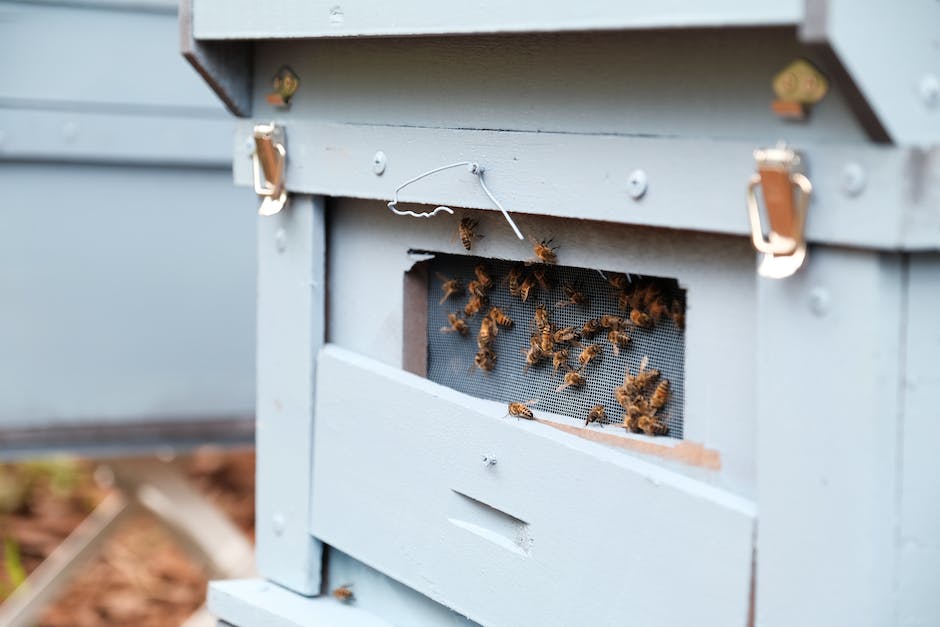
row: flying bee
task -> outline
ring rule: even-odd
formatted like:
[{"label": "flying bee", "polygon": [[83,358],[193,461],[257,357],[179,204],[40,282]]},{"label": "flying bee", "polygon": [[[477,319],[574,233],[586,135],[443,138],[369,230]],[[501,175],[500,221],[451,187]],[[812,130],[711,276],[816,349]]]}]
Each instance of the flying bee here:
[{"label": "flying bee", "polygon": [[488,292],[487,288],[482,285],[482,283],[477,280],[472,280],[467,284],[467,289],[470,294],[478,297],[482,299],[487,297]]},{"label": "flying bee", "polygon": [[443,297],[439,300],[439,305],[444,303],[449,298],[452,296],[459,296],[464,294],[464,289],[459,279],[451,279],[440,273],[436,273],[438,278],[442,280],[441,290],[443,293]]},{"label": "flying bee", "polygon": [[580,334],[583,339],[592,339],[597,333],[600,330],[601,326],[597,319],[590,319],[583,324]]},{"label": "flying bee", "polygon": [[594,359],[599,357],[602,353],[602,347],[598,344],[591,344],[584,348],[579,355],[578,360],[582,367],[585,366]]},{"label": "flying bee", "polygon": [[564,284],[563,289],[567,299],[558,302],[555,307],[564,307],[568,305],[588,306],[589,302],[588,298],[581,291],[571,284]]},{"label": "flying bee", "polygon": [[528,298],[533,294],[533,290],[537,284],[535,278],[530,274],[524,278],[519,287],[519,296],[523,302],[527,302]]},{"label": "flying bee", "polygon": [[338,587],[331,592],[332,596],[339,601],[343,603],[348,603],[354,600],[354,594],[351,589],[353,584],[345,584]]},{"label": "flying bee", "polygon": [[497,325],[507,328],[513,326],[514,322],[511,318],[504,313],[502,309],[496,306],[492,306],[488,315]]},{"label": "flying bee", "polygon": [[482,370],[487,372],[491,371],[495,368],[496,354],[493,350],[487,347],[488,348],[481,348],[475,356],[474,361],[475,365]]},{"label": "flying bee", "polygon": [[663,422],[650,415],[642,415],[637,418],[637,425],[639,429],[648,436],[664,435],[668,433],[668,426]]},{"label": "flying bee", "polygon": [[538,261],[543,263],[552,264],[557,263],[557,255],[554,251],[558,248],[551,246],[553,239],[537,241],[533,238],[529,238],[533,241],[533,250]]},{"label": "flying bee", "polygon": [[579,387],[584,385],[587,379],[575,370],[571,370],[565,374],[563,383],[554,391],[559,392],[569,387]]},{"label": "flying bee", "polygon": [[510,402],[508,405],[508,415],[516,416],[518,418],[523,418],[531,420],[535,419],[534,415],[530,407],[538,403],[538,399],[533,399],[525,402]]},{"label": "flying bee", "polygon": [[478,336],[478,345],[482,350],[491,346],[498,332],[498,328],[495,322],[489,317],[484,317],[481,321]]},{"label": "flying bee", "polygon": [[510,296],[521,297],[521,281],[523,277],[524,271],[520,266],[514,266],[508,273],[504,281],[508,286]]},{"label": "flying bee", "polygon": [[567,362],[569,354],[567,349],[560,349],[562,350],[555,351],[553,355],[553,369],[556,373],[562,366],[567,366]]},{"label": "flying bee", "polygon": [[599,320],[599,325],[603,328],[611,330],[622,330],[626,324],[623,318],[611,315],[603,315]]},{"label": "flying bee", "polygon": [[585,422],[585,426],[588,426],[591,422],[596,422],[602,427],[602,421],[606,419],[606,416],[603,405],[595,405],[589,412],[586,418]]},{"label": "flying bee", "polygon": [[523,352],[526,356],[526,364],[523,370],[525,373],[531,367],[538,366],[547,356],[546,352],[542,350],[537,336],[532,336],[530,339],[530,349],[527,351],[523,350]]},{"label": "flying bee", "polygon": [[652,409],[652,415],[653,415],[664,406],[668,400],[670,391],[670,384],[669,380],[664,378],[656,387],[650,398],[649,404]]},{"label": "flying bee", "polygon": [[663,316],[669,313],[669,309],[665,303],[661,298],[657,298],[648,306],[647,311],[651,318],[657,323],[661,320]]},{"label": "flying bee", "polygon": [[464,308],[465,317],[471,317],[477,314],[485,305],[485,299],[484,299],[472,294]]},{"label": "flying bee", "polygon": [[633,325],[645,329],[652,329],[654,325],[652,316],[638,309],[632,309],[630,313],[630,320]]},{"label": "flying bee", "polygon": [[564,343],[578,344],[580,337],[578,330],[572,326],[562,328],[555,331],[552,336],[555,343],[563,344]]},{"label": "flying bee", "polygon": [[471,251],[473,240],[484,237],[476,232],[478,222],[468,217],[464,217],[458,224],[457,231],[457,236],[466,250]]},{"label": "flying bee", "polygon": [[474,272],[480,285],[484,289],[489,290],[493,283],[493,281],[486,268],[484,264],[479,264],[474,268]]},{"label": "flying bee", "polygon": [[540,347],[544,354],[548,354],[552,351],[554,343],[552,330],[550,325],[548,326],[542,327],[540,334]]},{"label": "flying bee", "polygon": [[448,313],[448,319],[451,326],[445,326],[441,328],[441,332],[444,333],[456,332],[463,336],[469,335],[469,328],[465,321],[459,317],[457,313]]},{"label": "flying bee", "polygon": [[629,335],[621,331],[615,330],[608,331],[607,339],[611,344],[615,355],[619,356],[620,352],[620,348],[626,348],[631,338]]},{"label": "flying bee", "polygon": [[545,328],[551,326],[549,315],[548,311],[544,305],[540,304],[535,307],[534,321],[537,329],[540,331]]},{"label": "flying bee", "polygon": [[673,300],[670,314],[677,328],[681,331],[683,331],[685,327],[685,312],[678,300]]}]

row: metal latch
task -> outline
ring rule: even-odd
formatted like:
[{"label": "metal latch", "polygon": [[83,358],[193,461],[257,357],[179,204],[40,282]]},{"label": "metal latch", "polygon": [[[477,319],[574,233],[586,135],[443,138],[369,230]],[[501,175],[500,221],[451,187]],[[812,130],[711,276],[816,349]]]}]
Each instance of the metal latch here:
[{"label": "metal latch", "polygon": [[259,124],[254,127],[253,135],[255,143],[255,150],[252,156],[254,188],[256,193],[263,198],[259,211],[259,215],[266,216],[274,215],[283,209],[287,202],[287,192],[284,180],[286,161],[286,154],[284,129],[273,122],[269,124]]},{"label": "metal latch", "polygon": [[[747,192],[747,204],[754,247],[764,255],[757,269],[760,275],[771,278],[784,278],[792,275],[803,265],[806,255],[806,245],[804,230],[808,206],[812,192],[812,184],[802,171],[802,161],[799,153],[783,144],[773,148],[755,150],[754,155],[757,165],[757,172],[751,177]],[[762,189],[765,209],[770,228],[765,231],[757,195],[757,187]]]}]

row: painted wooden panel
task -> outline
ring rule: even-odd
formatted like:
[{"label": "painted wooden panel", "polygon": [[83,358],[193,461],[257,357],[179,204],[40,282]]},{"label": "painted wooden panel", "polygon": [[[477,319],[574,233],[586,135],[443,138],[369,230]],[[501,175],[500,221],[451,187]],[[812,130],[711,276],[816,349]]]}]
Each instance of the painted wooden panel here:
[{"label": "painted wooden panel", "polygon": [[861,627],[895,624],[896,510],[898,499],[898,422],[902,405],[898,380],[903,332],[903,277],[900,256],[819,247],[812,249],[805,270],[786,280],[760,280],[758,286],[757,474],[759,521],[757,539],[757,624],[767,627],[853,625]]},{"label": "painted wooden panel", "polygon": [[940,613],[940,597],[936,594],[940,560],[940,484],[937,480],[940,470],[936,450],[940,435],[940,371],[936,359],[940,353],[940,328],[937,324],[937,313],[940,309],[940,258],[936,255],[919,255],[910,257],[907,290],[907,306],[908,318],[904,340],[906,358],[903,373],[903,420],[899,425],[901,474],[900,485],[898,555],[898,627],[926,627],[935,624]]},{"label": "painted wooden panel", "polygon": [[324,339],[325,259],[325,199],[296,195],[279,215],[258,219],[257,431],[256,436],[257,457],[256,534],[258,570],[261,575],[302,594],[311,595],[319,592],[321,547],[307,532],[310,503],[309,479],[311,463],[315,365],[315,356]]},{"label": "painted wooden panel", "polygon": [[701,4],[687,0],[668,0],[653,5],[636,0],[613,2],[606,0],[589,0],[576,5],[558,0],[545,0],[536,12],[525,2],[498,2],[487,0],[470,4],[453,2],[441,4],[425,0],[413,0],[391,4],[367,0],[354,0],[340,4],[332,1],[261,0],[196,0],[196,37],[204,39],[248,39],[420,34],[578,30],[626,28],[712,27],[717,26],[775,24],[795,24],[802,17],[803,5],[795,0],[763,0],[744,3],[727,0],[710,2],[706,10]]},{"label": "painted wooden panel", "polygon": [[[505,417],[503,404],[475,399],[334,346],[322,349],[318,365],[311,530],[317,537],[477,621],[489,625],[523,625],[536,617],[540,625],[604,624],[613,621],[639,625],[745,624],[747,620],[755,510],[749,501],[597,444],[579,440],[540,424]],[[480,463],[485,453],[498,457],[495,467]],[[604,603],[581,603],[585,594]]]}]

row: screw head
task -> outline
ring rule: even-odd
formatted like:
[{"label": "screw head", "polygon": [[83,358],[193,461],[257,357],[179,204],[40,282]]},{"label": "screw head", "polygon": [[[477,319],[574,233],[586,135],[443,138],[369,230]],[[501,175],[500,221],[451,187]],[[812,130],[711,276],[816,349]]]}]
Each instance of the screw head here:
[{"label": "screw head", "polygon": [[629,175],[627,183],[627,190],[629,194],[633,199],[637,200],[644,196],[647,190],[648,184],[648,178],[646,172],[640,169],[635,170]]},{"label": "screw head", "polygon": [[386,168],[387,164],[387,157],[383,151],[377,151],[373,157],[373,172],[379,176],[383,174]]},{"label": "screw head", "polygon": [[491,467],[497,464],[497,460],[494,454],[484,454],[482,457],[482,462],[485,467]]},{"label": "screw head", "polygon": [[857,196],[862,193],[866,185],[866,173],[863,167],[859,163],[852,162],[845,165],[842,172],[842,188],[845,194],[849,196]]},{"label": "screw head", "polygon": [[940,105],[940,79],[937,75],[929,74],[922,77],[918,85],[918,91],[923,104],[928,108],[933,109]]}]

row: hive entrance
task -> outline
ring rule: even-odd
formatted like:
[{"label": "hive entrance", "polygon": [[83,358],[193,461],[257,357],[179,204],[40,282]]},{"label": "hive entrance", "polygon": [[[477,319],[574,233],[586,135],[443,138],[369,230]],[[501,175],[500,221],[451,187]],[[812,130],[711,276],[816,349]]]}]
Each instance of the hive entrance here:
[{"label": "hive entrance", "polygon": [[[551,356],[537,366],[526,368],[526,354],[530,349],[530,336],[537,331],[534,321],[537,304],[545,305],[555,329],[570,327],[581,329],[586,321],[608,315],[629,319],[629,310],[620,309],[618,291],[604,278],[616,276],[615,272],[563,266],[524,265],[514,262],[459,255],[440,254],[428,262],[428,379],[472,396],[505,402],[539,399],[533,409],[584,419],[595,405],[604,405],[606,416],[602,423],[619,430],[625,412],[615,398],[614,389],[623,385],[626,368],[635,376],[644,358],[670,382],[669,400],[656,414],[668,427],[669,437],[682,438],[684,397],[684,334],[668,312],[649,330],[631,326],[625,329],[631,340],[616,356],[604,328],[591,340],[581,339],[581,346],[569,346],[568,366],[554,371]],[[475,366],[481,321],[492,306],[497,306],[515,322],[511,328],[500,328],[492,343],[495,359],[489,372]],[[684,309],[685,293],[674,279],[629,274],[630,287],[652,285],[659,291],[661,301],[671,309],[674,300]],[[470,299],[466,288],[476,277],[474,269],[481,264],[492,279],[494,285],[487,291],[488,305],[477,314],[466,317],[464,309]],[[511,294],[507,277],[514,268],[528,274],[535,270],[545,270],[550,290],[536,286],[526,301]],[[578,372],[585,377],[584,385],[557,391],[568,368],[578,369],[580,351],[589,344],[599,344],[603,353]],[[440,303],[442,278],[459,280],[464,292]],[[572,286],[587,297],[587,305],[570,304],[559,308],[558,303],[569,299],[564,286]],[[447,314],[456,313],[467,322],[468,335],[440,330],[452,327]]]}]

